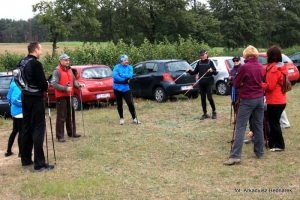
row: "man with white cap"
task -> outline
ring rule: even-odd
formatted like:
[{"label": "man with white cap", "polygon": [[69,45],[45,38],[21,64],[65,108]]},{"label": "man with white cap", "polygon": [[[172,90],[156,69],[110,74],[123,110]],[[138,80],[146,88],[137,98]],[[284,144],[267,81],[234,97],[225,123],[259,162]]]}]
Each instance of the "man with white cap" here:
[{"label": "man with white cap", "polygon": [[71,98],[74,94],[74,87],[79,88],[83,86],[77,83],[73,74],[70,65],[69,67],[70,61],[70,57],[66,54],[62,54],[59,58],[59,63],[53,73],[52,78],[52,84],[55,89],[56,105],[57,110],[56,127],[56,137],[58,140],[58,142],[65,142],[64,135],[64,124],[66,121],[66,127],[68,137],[81,137],[81,135],[76,133],[75,113],[72,104]]}]

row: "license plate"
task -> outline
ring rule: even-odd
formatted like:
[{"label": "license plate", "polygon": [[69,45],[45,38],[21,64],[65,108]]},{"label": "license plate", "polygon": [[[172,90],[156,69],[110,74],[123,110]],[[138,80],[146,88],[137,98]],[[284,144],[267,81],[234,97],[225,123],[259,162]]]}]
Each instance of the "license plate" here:
[{"label": "license plate", "polygon": [[187,90],[192,89],[192,86],[183,86],[182,85],[181,90]]},{"label": "license plate", "polygon": [[104,93],[106,94],[97,94],[96,97],[98,99],[109,98],[110,96],[110,94],[108,93]]},{"label": "license plate", "polygon": [[288,73],[293,73],[294,71],[294,69],[290,69],[289,68]]}]

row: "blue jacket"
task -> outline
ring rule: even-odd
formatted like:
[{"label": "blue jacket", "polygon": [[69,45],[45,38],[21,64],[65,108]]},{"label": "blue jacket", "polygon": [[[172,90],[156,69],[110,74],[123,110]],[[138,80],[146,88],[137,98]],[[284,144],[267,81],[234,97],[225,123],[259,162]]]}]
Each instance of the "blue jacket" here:
[{"label": "blue jacket", "polygon": [[11,114],[13,117],[17,115],[22,113],[22,105],[21,94],[21,90],[19,88],[15,83],[14,79],[12,79],[7,96],[7,98],[11,106]]},{"label": "blue jacket", "polygon": [[130,90],[130,89],[129,85],[125,83],[126,78],[127,79],[131,79],[133,75],[133,68],[131,65],[127,65],[125,66],[120,63],[116,65],[115,66],[113,70],[113,80],[114,82],[113,87],[114,89],[122,92],[126,92],[126,91]]}]

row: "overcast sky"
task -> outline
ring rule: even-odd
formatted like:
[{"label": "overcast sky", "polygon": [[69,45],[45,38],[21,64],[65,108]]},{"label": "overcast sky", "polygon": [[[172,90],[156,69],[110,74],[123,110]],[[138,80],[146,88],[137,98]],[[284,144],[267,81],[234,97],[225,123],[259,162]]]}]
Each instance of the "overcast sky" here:
[{"label": "overcast sky", "polygon": [[[22,19],[23,20],[27,20],[34,17],[34,13],[32,11],[32,6],[41,1],[42,0],[0,0],[0,19],[3,18],[18,20]],[[206,2],[206,0],[199,0],[202,2]]]}]

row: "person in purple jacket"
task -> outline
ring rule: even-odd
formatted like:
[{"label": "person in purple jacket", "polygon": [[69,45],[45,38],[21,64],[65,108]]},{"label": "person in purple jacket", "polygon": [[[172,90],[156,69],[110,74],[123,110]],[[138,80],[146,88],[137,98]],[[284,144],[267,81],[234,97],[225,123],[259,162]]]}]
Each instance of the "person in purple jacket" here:
[{"label": "person in purple jacket", "polygon": [[258,52],[256,48],[250,45],[243,51],[243,56],[245,59],[245,64],[239,67],[238,71],[234,79],[233,84],[235,88],[239,89],[240,97],[240,101],[239,110],[237,115],[236,128],[234,140],[233,147],[230,153],[229,159],[222,164],[227,165],[232,165],[241,163],[241,155],[244,137],[246,129],[247,123],[251,114],[252,114],[253,125],[254,139],[254,152],[258,159],[264,154],[264,145],[263,124],[264,104],[263,100],[264,92],[262,87],[263,77],[263,66],[258,61]]}]

